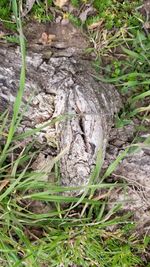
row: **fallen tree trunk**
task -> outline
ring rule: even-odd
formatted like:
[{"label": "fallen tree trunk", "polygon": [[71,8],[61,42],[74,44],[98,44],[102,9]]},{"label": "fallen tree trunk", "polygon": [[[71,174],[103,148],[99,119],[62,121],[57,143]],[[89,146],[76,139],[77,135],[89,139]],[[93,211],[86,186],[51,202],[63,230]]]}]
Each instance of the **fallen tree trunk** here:
[{"label": "fallen tree trunk", "polygon": [[[17,132],[22,133],[34,128],[39,127],[51,122],[55,118],[63,116],[63,120],[59,120],[53,124],[48,125],[36,133],[36,142],[38,147],[41,148],[40,153],[32,166],[35,169],[47,168],[51,163],[55,157],[61,153],[60,162],[61,184],[65,186],[83,186],[88,184],[91,172],[95,165],[98,151],[102,151],[101,163],[105,156],[104,168],[108,166],[126,146],[130,144],[129,140],[133,140],[135,130],[133,126],[120,129],[111,129],[114,114],[118,111],[121,105],[120,96],[114,88],[109,85],[97,82],[92,76],[93,71],[88,60],[82,60],[79,56],[74,54],[73,50],[65,51],[60,52],[56,51],[48,58],[41,53],[28,52],[27,59],[27,66],[26,83],[21,110],[27,105]],[[126,192],[122,190],[111,192],[110,200],[114,204],[120,202],[123,204],[125,211],[132,211],[136,220],[145,228],[149,223],[150,175],[150,156],[148,148],[144,148],[133,155],[129,155],[118,167],[111,179],[119,181],[123,179],[127,181],[128,185]],[[4,112],[8,107],[11,114],[19,84],[19,79],[21,64],[20,53],[18,48],[0,48],[0,113]],[[30,138],[20,143],[26,145],[27,142],[31,142],[33,138]],[[72,193],[73,194],[78,194],[82,191]],[[105,157],[106,144],[107,146],[106,157]],[[110,129],[111,133],[109,138]]]},{"label": "fallen tree trunk", "polygon": [[[64,153],[60,160],[61,184],[67,186],[78,186],[88,184],[91,172],[95,165],[98,151],[101,151],[103,162],[109,132],[113,123],[113,116],[118,111],[121,104],[120,97],[114,87],[101,83],[96,82],[92,75],[92,70],[88,61],[72,55],[67,58],[65,50],[63,57],[62,50],[60,57],[56,51],[50,58],[45,60],[41,53],[37,53],[29,52],[26,58],[27,64],[26,83],[23,101],[22,110],[27,103],[28,105],[27,110],[25,111],[17,132],[22,132],[32,128],[41,127],[45,122],[49,122],[54,118],[64,116],[63,120],[56,123],[52,126],[50,125],[42,129],[37,135],[37,141],[42,145],[45,141],[47,148],[41,152],[52,156],[55,150],[55,154]],[[1,113],[8,108],[12,110],[19,84],[19,76],[21,64],[19,49],[6,49],[2,48],[0,51],[0,81],[1,85],[0,92],[0,99]]]}]

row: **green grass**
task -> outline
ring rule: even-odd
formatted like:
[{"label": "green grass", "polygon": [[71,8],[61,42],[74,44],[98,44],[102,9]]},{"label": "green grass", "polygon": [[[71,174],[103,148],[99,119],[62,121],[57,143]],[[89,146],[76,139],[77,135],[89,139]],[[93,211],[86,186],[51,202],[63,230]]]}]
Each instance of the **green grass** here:
[{"label": "green grass", "polygon": [[[122,59],[115,57],[110,59],[109,67],[102,67],[101,62],[97,60],[94,64],[99,74],[97,78],[104,82],[108,82],[114,84],[122,94],[126,100],[123,111],[120,115],[120,125],[129,124],[136,117],[144,124],[149,118],[149,111],[150,109],[148,100],[150,95],[149,84],[150,86],[150,77],[149,73],[150,69],[150,36],[146,36],[144,32],[137,30],[137,32],[133,39],[129,41],[123,46],[121,46],[121,54],[123,55]],[[103,74],[103,76],[100,75]]]},{"label": "green grass", "polygon": [[[53,20],[53,16],[50,12],[49,15],[47,11],[46,12],[46,7],[44,3],[42,2],[39,4],[34,4],[32,9],[31,16],[33,16],[33,18],[39,22],[41,22],[45,23]],[[49,6],[53,5],[52,4],[52,1],[50,1],[46,4]]]},{"label": "green grass", "polygon": [[[89,184],[84,188],[84,193],[78,197],[71,197],[60,194],[68,190],[81,190],[81,188],[64,188],[56,184],[47,182],[44,178],[50,171],[52,175],[59,177],[58,163],[59,157],[54,160],[53,164],[55,168],[46,169],[42,172],[35,172],[31,171],[30,166],[32,160],[38,151],[33,152],[30,145],[21,151],[17,158],[10,160],[10,157],[17,147],[14,142],[31,136],[40,129],[33,130],[21,135],[16,135],[16,131],[21,119],[19,112],[20,106],[25,84],[25,44],[22,31],[22,25],[18,14],[17,3],[13,0],[13,11],[19,35],[19,39],[22,55],[22,65],[20,77],[20,83],[15,103],[12,121],[10,123],[7,111],[0,115],[0,139],[5,139],[7,143],[1,148],[0,163],[0,225],[1,229],[0,234],[0,266],[21,267],[27,266],[32,267],[55,266],[63,266],[68,267],[73,263],[78,266],[93,267],[91,266],[112,267],[127,267],[148,266],[148,263],[142,259],[141,254],[147,256],[150,240],[149,236],[139,237],[135,232],[135,225],[133,224],[131,214],[120,216],[121,206],[116,204],[111,210],[107,211],[107,205],[110,198],[94,199],[96,190],[101,189],[110,193],[113,188],[121,188],[126,187],[125,183],[122,184],[106,183],[105,179],[111,175],[121,161],[132,148],[139,148],[140,146],[149,145],[149,137],[138,144],[133,143],[130,148],[125,149],[108,168],[102,177],[99,173],[101,169],[100,152],[98,154],[96,166],[91,175]],[[137,19],[135,25],[133,22],[135,17],[131,17],[128,22],[130,28],[133,23],[134,29],[126,31],[129,36],[120,36],[117,42],[110,29],[108,41],[101,51],[95,50],[97,58],[95,63],[98,73],[97,78],[114,84],[118,87],[122,94],[127,95],[127,102],[125,108],[118,118],[118,127],[131,122],[136,116],[141,122],[140,127],[144,127],[145,131],[147,130],[144,122],[148,120],[149,106],[144,103],[150,95],[149,87],[149,38],[143,33]],[[128,20],[127,15],[129,11],[125,5],[124,9],[118,1],[118,5],[113,5],[114,1],[94,1],[95,6],[101,13],[108,11],[108,16],[105,17],[105,25],[108,27],[111,11],[117,8],[116,19],[120,20],[119,13],[122,19],[124,13],[125,22]],[[123,60],[113,58],[108,68],[102,65],[101,60],[105,55],[110,56],[110,51],[122,44],[122,52],[125,56]],[[33,208],[37,203],[41,206],[37,211]],[[80,5],[79,1],[73,1],[73,5]],[[120,5],[124,10],[119,11]],[[133,1],[133,5],[140,2]],[[135,27],[138,27],[138,31],[134,31]],[[89,20],[86,22],[88,26]]]},{"label": "green grass", "polygon": [[119,28],[125,25],[128,27],[133,26],[131,27],[139,26],[140,22],[139,23],[141,16],[136,10],[136,7],[140,6],[142,3],[142,1],[138,0],[133,0],[132,2],[127,0],[125,1],[105,0],[100,1],[98,0],[94,0],[93,6],[97,9],[98,13],[99,19],[103,19],[105,23],[105,28],[111,30],[109,29],[115,28]]},{"label": "green grass", "polygon": [[3,0],[1,1],[0,2],[0,22],[3,22],[4,26],[9,29],[15,31],[16,31],[16,24],[14,20],[13,22],[12,15],[12,10],[11,1],[7,0]]},{"label": "green grass", "polygon": [[[15,233],[16,241],[9,238],[5,234],[1,235],[1,252],[6,256],[6,265],[2,266],[42,266],[43,261],[46,266],[59,266],[63,264],[67,266],[72,263],[77,264],[77,266],[101,266],[105,267],[120,266],[136,266],[142,262],[139,256],[144,249],[144,244],[137,243],[136,237],[134,236],[127,237],[124,229],[121,231],[119,230],[113,233],[106,231],[101,227],[97,226],[90,226],[82,225],[78,227],[71,227],[66,225],[55,228],[50,226],[43,227],[46,236],[37,240],[33,234],[32,238],[34,241],[30,242],[22,229],[15,226],[10,228],[10,234]],[[33,232],[29,227],[28,231],[28,235]],[[19,244],[17,241],[19,238]]]}]

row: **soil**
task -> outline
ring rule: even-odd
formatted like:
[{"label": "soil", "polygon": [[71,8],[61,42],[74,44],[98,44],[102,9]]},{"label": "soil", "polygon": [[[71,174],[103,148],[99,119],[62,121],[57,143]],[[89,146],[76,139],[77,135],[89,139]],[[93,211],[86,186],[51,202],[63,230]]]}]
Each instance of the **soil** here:
[{"label": "soil", "polygon": [[[79,30],[79,29],[74,27],[71,23],[66,24],[68,25],[63,25],[55,23],[49,23],[43,24],[36,22],[28,22],[24,29],[24,33],[27,40],[28,46],[32,48],[38,44],[41,44],[41,49],[47,49],[50,47],[54,47],[62,49],[70,47],[74,47],[82,49],[85,49],[88,45],[88,41],[84,38],[84,33]],[[43,33],[45,33],[48,35],[55,35],[55,40],[50,44],[46,43],[44,48],[43,45],[39,40],[41,39]]]}]

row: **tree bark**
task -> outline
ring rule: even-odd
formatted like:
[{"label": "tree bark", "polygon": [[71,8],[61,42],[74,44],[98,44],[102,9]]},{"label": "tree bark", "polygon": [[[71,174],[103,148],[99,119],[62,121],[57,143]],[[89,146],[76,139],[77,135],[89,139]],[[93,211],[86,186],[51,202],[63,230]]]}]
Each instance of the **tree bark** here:
[{"label": "tree bark", "polygon": [[[25,105],[28,104],[27,110],[25,111],[20,125],[17,132],[22,132],[31,128],[35,128],[41,126],[46,122],[50,122],[54,118],[64,116],[63,120],[56,123],[52,126],[50,125],[46,127],[37,134],[37,142],[42,145],[46,141],[46,149],[41,153],[50,154],[55,151],[55,155],[62,153],[63,155],[60,160],[61,184],[67,186],[82,186],[88,184],[90,175],[96,163],[97,151],[101,151],[101,160],[103,161],[105,155],[105,151],[110,129],[113,123],[113,116],[119,109],[121,105],[121,100],[119,95],[115,88],[109,85],[98,82],[92,77],[93,70],[92,70],[89,62],[77,56],[68,54],[68,58],[66,51],[61,51],[61,55],[56,51],[49,59],[45,59],[41,53],[37,53],[29,52],[26,57],[27,67],[25,91],[23,97],[22,112]],[[20,54],[19,49],[6,49],[2,48],[0,51],[0,80],[1,84],[0,91],[0,101],[1,113],[8,107],[11,111],[19,85],[19,77],[21,65]]]},{"label": "tree bark", "polygon": [[[93,77],[93,71],[88,61],[84,60],[73,52],[75,50],[63,51],[56,51],[48,58],[41,53],[37,53],[29,51],[26,58],[27,64],[26,83],[21,110],[22,112],[27,104],[20,124],[16,133],[21,133],[40,126],[40,127],[56,118],[63,116],[63,120],[57,121],[56,123],[47,125],[35,135],[37,145],[41,150],[33,166],[33,169],[48,168],[55,156],[60,155],[60,162],[61,184],[68,187],[75,186],[83,186],[89,184],[90,175],[96,163],[96,159],[98,151],[102,151],[101,162],[105,159],[103,167],[106,169],[123,149],[130,144],[134,137],[135,129],[134,125],[126,126],[121,129],[113,129],[113,117],[118,111],[121,105],[121,100],[119,95],[115,88],[109,85],[97,82]],[[122,202],[125,211],[132,211],[136,220],[142,225],[149,225],[150,181],[150,154],[147,146],[126,157],[117,168],[117,170],[108,178],[117,181],[127,180],[127,188],[125,192],[121,189],[112,191],[110,197],[112,204]],[[19,84],[19,78],[21,66],[21,56],[18,48],[0,48],[0,114],[8,108],[11,114]],[[33,138],[29,138],[22,143],[26,146],[26,142],[31,142]],[[71,194],[80,194],[81,190],[71,192]]]}]

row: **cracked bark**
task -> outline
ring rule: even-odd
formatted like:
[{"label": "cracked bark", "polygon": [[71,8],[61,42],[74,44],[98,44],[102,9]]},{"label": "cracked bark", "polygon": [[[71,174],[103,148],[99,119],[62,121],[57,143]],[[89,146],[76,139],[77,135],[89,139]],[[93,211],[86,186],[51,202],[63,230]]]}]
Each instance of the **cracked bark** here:
[{"label": "cracked bark", "polygon": [[[103,151],[104,167],[111,163],[125,146],[130,144],[128,140],[133,138],[134,127],[124,127],[122,130],[118,129],[112,129],[114,114],[118,111],[121,104],[120,96],[114,88],[109,85],[97,82],[91,75],[93,71],[89,62],[73,54],[68,57],[66,51],[61,51],[61,56],[56,52],[49,59],[43,60],[43,53],[34,53],[29,51],[27,57],[27,71],[25,91],[23,99],[23,105],[27,104],[32,94],[34,96],[25,113],[19,127],[18,132],[22,132],[41,125],[61,115],[69,115],[62,121],[58,122],[52,126],[47,126],[36,135],[38,145],[46,144],[42,150],[42,154],[47,156],[46,160],[48,165],[52,157],[69,146],[69,149],[60,160],[61,184],[67,186],[78,186],[88,184],[91,171],[95,165],[97,153],[100,148]],[[121,180],[123,176],[128,180],[128,188],[126,196],[122,192],[112,193],[111,198],[113,203],[119,200],[125,203],[125,210],[129,210],[133,211],[136,219],[140,221],[142,225],[149,220],[150,214],[149,215],[150,173],[150,157],[149,150],[143,147],[142,152],[128,156],[119,166],[117,170],[114,174],[116,180]],[[18,89],[20,68],[21,67],[20,54],[19,50],[15,48],[0,48],[0,110],[1,114],[7,107],[11,110]],[[137,181],[143,193],[139,192],[135,189]],[[105,158],[106,144],[107,146],[107,152]],[[131,205],[128,205],[129,196]],[[45,157],[41,156],[42,162]],[[78,195],[79,191],[74,193]],[[110,143],[107,142],[110,138]],[[111,135],[109,139],[110,131]]]},{"label": "cracked bark", "polygon": [[[68,152],[64,155],[60,161],[60,167],[62,179],[61,184],[67,186],[78,186],[88,184],[90,174],[96,162],[97,153],[101,148],[104,159],[109,132],[113,123],[113,115],[118,111],[121,104],[120,96],[113,87],[96,82],[92,75],[92,70],[88,61],[79,58],[74,56],[70,57],[54,55],[48,60],[44,61],[41,54],[29,52],[26,58],[27,62],[27,70],[25,91],[23,99],[24,106],[28,102],[34,90],[34,96],[28,108],[23,117],[19,130],[21,132],[27,129],[36,127],[61,115],[69,115],[66,119],[55,124],[55,127],[48,127],[38,134],[37,139],[41,144],[45,137],[47,141],[47,146],[51,151],[51,146],[47,140],[52,138],[51,134],[55,135],[57,145],[56,154],[68,147]],[[1,58],[0,71],[1,78],[0,99],[1,113],[8,107],[11,109],[17,92],[19,81],[19,74],[21,65],[19,49],[0,49]]]}]

